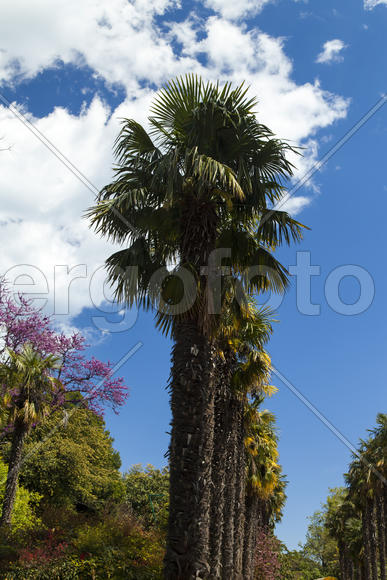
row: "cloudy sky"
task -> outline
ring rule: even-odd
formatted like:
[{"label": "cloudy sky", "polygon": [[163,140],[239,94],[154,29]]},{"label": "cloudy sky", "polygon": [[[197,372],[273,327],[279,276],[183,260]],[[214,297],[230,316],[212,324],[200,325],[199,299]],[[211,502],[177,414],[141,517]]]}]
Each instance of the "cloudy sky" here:
[{"label": "cloudy sky", "polygon": [[[312,228],[297,251],[311,252],[311,262],[321,268],[312,285],[314,303],[322,305],[319,314],[300,312],[295,286],[278,309],[280,321],[271,349],[274,361],[283,376],[309,399],[353,443],[374,423],[376,412],[382,410],[384,383],[381,362],[385,336],[378,326],[384,306],[377,299],[386,280],[379,251],[383,224],[367,219],[374,206],[379,213],[387,188],[385,176],[386,112],[379,102],[385,88],[386,64],[384,34],[387,21],[387,0],[205,0],[201,1],[145,0],[65,0],[2,0],[0,23],[0,214],[1,273],[21,290],[39,292],[47,311],[55,311],[62,327],[84,327],[98,356],[115,360],[140,341],[144,345],[123,370],[131,387],[131,399],[119,418],[107,416],[126,468],[134,462],[164,464],[169,414],[165,385],[168,374],[169,344],[153,332],[151,316],[120,311],[115,318],[105,319],[107,292],[100,267],[113,248],[90,231],[83,215],[98,190],[112,178],[112,145],[123,116],[145,122],[154,91],[169,78],[191,71],[211,80],[246,81],[259,100],[258,117],[281,137],[303,148],[304,157],[297,160],[298,168],[292,188],[301,180],[303,184],[287,202],[287,209]],[[288,508],[278,534],[293,547],[304,537],[307,515],[317,508],[331,486],[340,484],[350,450],[277,377],[280,394],[270,404],[279,416],[282,460],[290,482]],[[369,271],[376,289],[375,299],[367,310],[350,317],[334,308],[324,293],[329,272],[348,263]],[[354,280],[342,280],[342,303],[356,303],[359,289]],[[286,265],[297,264],[296,248],[282,254]],[[321,158],[328,162],[308,179],[303,178]],[[358,132],[347,134],[376,103],[375,113],[360,122]],[[101,335],[99,331],[119,328],[120,332]]]}]

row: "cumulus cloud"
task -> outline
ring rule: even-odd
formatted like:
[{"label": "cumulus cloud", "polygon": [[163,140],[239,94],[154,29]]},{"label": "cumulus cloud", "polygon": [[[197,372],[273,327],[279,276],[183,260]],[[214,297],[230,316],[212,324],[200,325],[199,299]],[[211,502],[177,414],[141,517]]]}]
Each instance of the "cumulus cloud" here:
[{"label": "cumulus cloud", "polygon": [[317,57],[316,62],[323,64],[329,64],[333,63],[342,62],[344,58],[341,53],[346,48],[346,44],[342,40],[338,39],[335,39],[328,41],[323,45],[323,49]]},{"label": "cumulus cloud", "polygon": [[[272,37],[259,30],[249,30],[246,25],[218,15],[204,21],[192,15],[179,22],[174,21],[167,11],[176,4],[171,0],[157,0],[151,3],[146,0],[113,0],[109,3],[98,0],[38,0],[32,4],[26,0],[3,0],[0,28],[0,74],[5,82],[17,83],[21,78],[28,79],[60,62],[91,67],[94,74],[109,84],[119,83],[126,91],[125,101],[112,111],[98,96],[76,116],[61,107],[43,118],[34,118],[26,109],[23,114],[99,189],[111,179],[112,154],[111,148],[119,127],[117,118],[132,117],[144,123],[155,88],[167,79],[184,72],[196,72],[211,80],[247,81],[253,94],[258,96],[258,117],[282,138],[287,138],[294,145],[307,144],[308,156],[294,160],[299,167],[298,178],[314,163],[318,154],[316,132],[345,117],[348,105],[346,100],[325,90],[316,82],[297,84],[292,77],[292,63],[286,54],[284,40]],[[18,276],[17,264],[31,264],[40,290],[45,290],[44,279],[48,282],[49,299],[62,313],[66,312],[69,280],[78,276],[70,285],[70,314],[75,317],[85,307],[104,303],[109,294],[103,287],[100,273],[90,278],[114,248],[90,232],[82,214],[93,202],[94,194],[82,183],[5,107],[0,107],[2,146],[12,145],[11,151],[0,152],[0,242],[3,252],[2,270],[12,279]],[[288,200],[286,208],[296,214],[311,201],[304,193]],[[18,282],[29,282],[25,275]],[[73,270],[68,274],[65,266]]]},{"label": "cumulus cloud", "polygon": [[374,8],[378,5],[387,5],[387,0],[364,0],[364,5],[365,9],[370,10]]},{"label": "cumulus cloud", "polygon": [[32,78],[39,72],[50,67],[57,66],[59,62],[87,65],[108,82],[123,84],[129,92],[137,89],[138,79],[146,79],[158,84],[172,71],[177,74],[195,68],[197,64],[189,59],[177,59],[167,38],[155,23],[155,19],[177,5],[176,0],[156,0],[152,2],[145,0],[112,0],[108,3],[103,0],[55,0],[37,0],[33,3],[23,0],[3,0],[0,27],[1,48],[0,53],[0,77],[10,83],[17,78]]},{"label": "cumulus cloud", "polygon": [[248,15],[252,15],[256,14],[262,10],[264,6],[273,1],[274,0],[239,0],[239,2],[235,2],[235,0],[205,0],[205,5],[221,15],[223,17],[229,19],[239,19]]},{"label": "cumulus cloud", "polygon": [[[240,20],[258,14],[267,5],[276,3],[276,0],[239,0],[239,2],[235,2],[235,0],[204,0],[205,6],[209,8],[226,19],[233,20]],[[309,0],[292,0],[295,2],[308,3]]]}]

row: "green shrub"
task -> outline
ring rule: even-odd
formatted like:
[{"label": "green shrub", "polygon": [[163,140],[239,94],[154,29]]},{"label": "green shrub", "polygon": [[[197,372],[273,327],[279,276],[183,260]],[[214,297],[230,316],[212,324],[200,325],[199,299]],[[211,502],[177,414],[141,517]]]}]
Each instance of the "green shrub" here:
[{"label": "green shrub", "polygon": [[87,558],[97,558],[98,562],[102,560],[116,566],[116,570],[121,569],[129,572],[130,567],[136,570],[146,568],[151,574],[150,578],[157,577],[151,575],[161,571],[164,548],[161,536],[156,531],[145,531],[138,523],[131,514],[123,512],[117,516],[108,518],[94,526],[86,526],[80,529],[74,542],[77,552]]},{"label": "green shrub", "polygon": [[126,511],[122,511],[117,514],[108,516],[101,522],[83,524],[75,530],[73,539],[70,544],[64,539],[63,530],[49,530],[45,538],[32,542],[32,548],[25,547],[19,550],[19,561],[7,567],[6,580],[52,580],[71,580],[75,579],[86,580],[162,580],[162,562],[164,553],[163,538],[159,532],[144,529],[132,515]]},{"label": "green shrub", "polygon": [[[12,516],[12,534],[16,536],[27,533],[34,529],[41,527],[42,523],[36,513],[36,509],[42,497],[40,494],[34,492],[30,492],[19,485],[17,491]],[[0,486],[0,514],[4,498],[5,484],[7,476],[8,468],[4,461],[0,458],[0,480],[2,483]]]},{"label": "green shrub", "polygon": [[162,580],[161,572],[138,568],[117,559],[112,560],[99,558],[88,560],[79,560],[79,558],[72,558],[62,562],[54,563],[47,566],[37,567],[28,569],[20,567],[16,567],[5,576],[4,580]]}]

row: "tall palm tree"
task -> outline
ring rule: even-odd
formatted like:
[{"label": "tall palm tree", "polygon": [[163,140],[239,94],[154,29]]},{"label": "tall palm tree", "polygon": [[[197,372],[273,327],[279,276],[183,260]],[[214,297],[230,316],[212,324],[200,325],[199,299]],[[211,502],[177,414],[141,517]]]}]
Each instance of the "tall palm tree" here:
[{"label": "tall palm tree", "polygon": [[[165,577],[172,579],[205,578],[209,572],[210,488],[214,425],[214,334],[222,301],[216,292],[219,267],[209,265],[209,258],[216,248],[231,248],[231,255],[226,263],[239,277],[239,282],[250,292],[272,287],[281,291],[287,284],[286,270],[273,258],[271,248],[282,240],[299,239],[302,227],[284,212],[272,211],[271,207],[284,195],[282,180],[292,175],[292,167],[286,156],[290,147],[273,136],[269,129],[258,123],[254,113],[255,100],[247,98],[243,85],[236,88],[203,82],[197,77],[188,75],[169,83],[159,92],[151,110],[150,133],[133,120],[126,120],[116,143],[118,165],[115,180],[103,189],[96,205],[89,213],[93,224],[98,232],[126,246],[107,260],[108,275],[116,290],[116,297],[130,305],[136,303],[146,307],[157,307],[156,324],[165,332],[171,332],[174,340],[170,385],[172,416],[172,428],[170,448],[170,504]],[[179,276],[189,281],[183,292]],[[251,265],[259,269],[250,276]],[[208,276],[203,271],[202,266],[209,266]]]},{"label": "tall palm tree", "polygon": [[12,512],[16,493],[18,477],[21,465],[23,448],[26,437],[33,424],[38,422],[48,414],[61,388],[60,382],[49,374],[52,370],[59,368],[60,362],[58,358],[52,355],[44,357],[34,349],[32,345],[27,343],[18,353],[8,349],[8,359],[0,365],[0,379],[5,389],[2,402],[8,416],[8,420],[13,426],[12,439],[4,498],[0,523],[1,527],[10,527]]}]

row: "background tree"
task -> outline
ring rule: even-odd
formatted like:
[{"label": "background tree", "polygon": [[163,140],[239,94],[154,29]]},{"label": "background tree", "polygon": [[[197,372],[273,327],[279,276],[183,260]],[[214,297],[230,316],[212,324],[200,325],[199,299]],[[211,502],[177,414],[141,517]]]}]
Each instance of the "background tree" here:
[{"label": "background tree", "polygon": [[[308,526],[305,543],[303,546],[303,551],[305,555],[318,564],[326,575],[337,575],[338,569],[339,552],[336,540],[331,536],[327,527],[327,513],[328,505],[324,504],[321,510],[317,511],[309,518],[310,522]],[[331,493],[335,493],[332,489]]]},{"label": "background tree", "polygon": [[[111,363],[101,361],[93,357],[87,358],[86,353],[88,346],[84,337],[79,332],[68,335],[56,331],[53,326],[53,320],[36,308],[31,300],[26,299],[23,295],[13,296],[5,284],[0,281],[0,361],[6,363],[8,348],[17,353],[29,342],[43,357],[53,355],[60,358],[61,363],[58,369],[52,369],[52,376],[59,379],[67,393],[73,392],[80,395],[78,402],[99,414],[103,414],[103,409],[110,406],[115,412],[124,404],[128,395],[128,390],[121,377],[113,376]],[[3,395],[6,391],[6,385],[3,385]],[[77,402],[74,394],[73,402]]]},{"label": "background tree", "polygon": [[[33,429],[26,441],[25,447],[26,457],[21,470],[20,481],[25,488],[43,495],[43,509],[48,506],[65,507],[70,509],[87,510],[91,512],[101,511],[106,503],[124,501],[125,490],[119,470],[121,462],[118,452],[113,449],[113,440],[105,427],[103,420],[88,409],[78,408],[63,421],[63,412],[54,413],[42,424]],[[45,444],[40,446],[38,453],[28,453],[43,440]]]},{"label": "background tree", "polygon": [[123,479],[125,487],[125,498],[131,507],[135,515],[144,523],[146,527],[156,526],[162,529],[166,529],[168,514],[169,482],[169,473],[167,468],[158,469],[149,464],[144,468],[140,465],[134,465],[124,474]]},{"label": "background tree", "polygon": [[[380,413],[377,417],[377,427],[371,430],[369,439],[360,441],[359,449],[354,455],[347,474],[345,474],[346,487],[332,489],[322,510],[310,527],[305,550],[314,558],[326,564],[326,548],[331,546],[321,525],[323,525],[337,547],[339,568],[341,580],[385,580],[386,574],[385,502],[386,486],[386,459],[387,455],[386,434],[386,415]],[[328,562],[327,568],[332,565]]]},{"label": "background tree", "polygon": [[68,406],[71,398],[72,404],[83,405],[97,413],[102,413],[104,406],[109,405],[115,410],[124,403],[128,392],[122,378],[113,377],[110,363],[104,363],[94,358],[87,359],[84,354],[86,346],[84,338],[78,333],[69,336],[55,332],[51,325],[51,319],[33,307],[32,303],[21,296],[16,299],[12,296],[5,285],[0,283],[0,376],[1,413],[5,432],[12,432],[12,443],[9,455],[9,467],[1,521],[4,526],[10,526],[13,502],[15,497],[18,475],[20,470],[25,439],[32,426],[42,420],[60,407]]},{"label": "background tree", "polygon": [[43,357],[35,350],[31,344],[27,343],[22,348],[19,353],[8,349],[8,360],[0,365],[0,380],[6,390],[3,399],[3,405],[7,410],[8,420],[12,425],[11,447],[9,457],[9,464],[2,508],[1,519],[1,526],[6,527],[10,526],[18,479],[21,466],[22,456],[25,439],[34,424],[40,421],[50,412],[50,407],[58,406],[58,399],[62,392],[62,384],[48,373],[59,367],[59,359],[51,355]]},{"label": "background tree", "polygon": [[323,575],[324,573],[321,566],[307,556],[301,551],[289,551],[285,548],[282,548],[279,558],[280,564],[280,576],[281,580],[315,580]]}]

